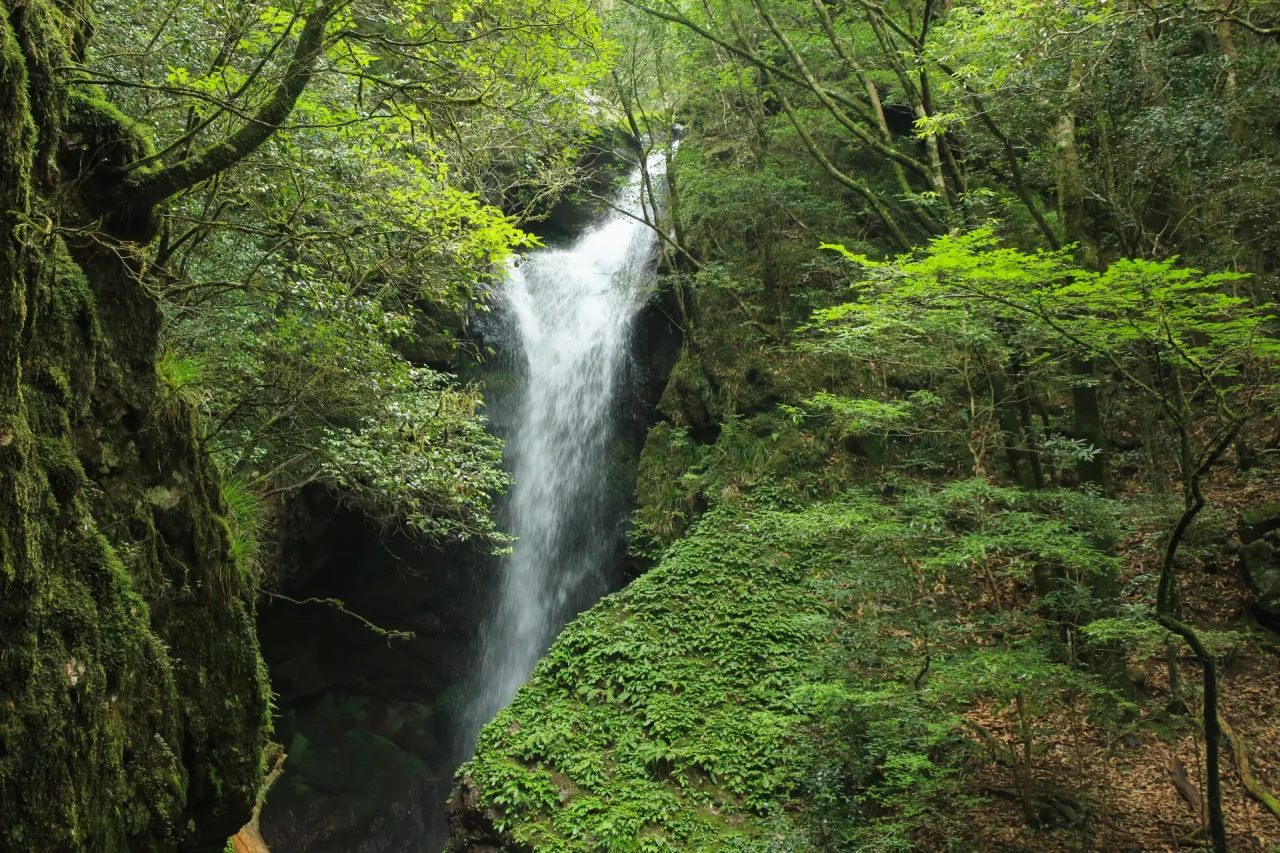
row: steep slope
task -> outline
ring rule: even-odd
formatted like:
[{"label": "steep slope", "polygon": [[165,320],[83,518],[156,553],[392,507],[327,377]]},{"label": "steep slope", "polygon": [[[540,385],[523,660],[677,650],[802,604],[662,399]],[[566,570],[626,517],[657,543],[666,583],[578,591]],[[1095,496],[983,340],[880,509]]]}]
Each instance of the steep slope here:
[{"label": "steep slope", "polygon": [[799,782],[807,716],[793,695],[816,664],[826,620],[816,587],[807,581],[838,547],[841,519],[823,518],[832,535],[811,549],[802,530],[820,519],[800,514],[724,510],[712,513],[655,568],[569,626],[513,702],[483,731],[475,760],[462,769],[462,786],[453,801],[451,850],[481,849],[489,845],[546,850],[633,849],[658,850],[746,849],[788,826],[783,809]]}]

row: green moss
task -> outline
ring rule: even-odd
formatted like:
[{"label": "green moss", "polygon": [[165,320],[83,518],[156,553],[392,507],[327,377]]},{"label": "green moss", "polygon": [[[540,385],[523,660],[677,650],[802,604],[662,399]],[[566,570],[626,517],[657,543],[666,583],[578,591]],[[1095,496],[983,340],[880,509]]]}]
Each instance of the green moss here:
[{"label": "green moss", "polygon": [[705,426],[714,422],[722,407],[710,379],[704,371],[699,357],[687,350],[677,362],[670,375],[659,404],[659,411],[678,427]]},{"label": "green moss", "polygon": [[91,87],[78,87],[67,91],[67,119],[68,135],[72,144],[78,144],[116,165],[123,165],[155,154],[155,146],[147,130],[128,117]]},{"label": "green moss", "polygon": [[30,2],[23,4],[22,13],[11,16],[14,33],[26,63],[28,108],[31,120],[36,130],[32,163],[31,180],[43,189],[50,189],[57,179],[55,166],[62,129],[64,87],[59,76],[70,63],[69,33],[75,26],[74,20],[83,12],[84,3],[72,0],[64,4],[49,2]]},{"label": "green moss", "polygon": [[1251,542],[1261,537],[1271,530],[1280,529],[1280,504],[1268,504],[1245,512],[1241,514],[1238,525],[1239,534],[1244,542]]},{"label": "green moss", "polygon": [[[102,218],[105,227],[122,239],[145,245],[157,234],[160,218],[151,207],[134,208],[123,193],[119,170],[154,154],[155,147],[147,131],[94,91],[81,87],[67,92],[67,125],[61,160],[65,169],[79,177],[82,204],[90,216]],[[130,173],[135,179],[158,167],[154,164],[132,168]]]},{"label": "green moss", "polygon": [[[29,193],[31,164],[37,133],[28,98],[29,83],[25,58],[7,16],[2,16],[6,19],[0,22],[0,117],[0,171],[0,203],[0,215],[7,221],[14,213],[26,209]],[[8,221],[5,226],[6,233],[17,223]],[[6,242],[4,252],[12,252],[12,247]],[[9,271],[17,268],[11,265],[6,265]]]},{"label": "green moss", "polygon": [[54,241],[49,266],[48,290],[43,294],[46,315],[43,327],[46,345],[52,348],[66,349],[78,346],[83,348],[87,361],[91,363],[95,345],[101,336],[97,321],[95,298],[84,270],[71,256],[64,240],[59,238]]},{"label": "green moss", "polygon": [[37,440],[37,451],[50,487],[55,497],[62,503],[67,503],[77,494],[87,481],[84,470],[69,443],[64,439],[42,437]]},{"label": "green moss", "polygon": [[[137,282],[145,267],[141,259],[63,240],[103,199],[99,168],[143,156],[152,150],[142,133],[93,92],[70,91],[60,75],[70,66],[68,45],[82,36],[84,3],[29,0],[18,14],[0,16],[0,849],[157,851],[218,846],[248,819],[262,772],[260,757],[269,729],[269,689],[256,642],[251,602],[222,594],[219,581],[227,556],[226,514],[216,472],[196,441],[193,424],[142,423],[154,406],[155,302]],[[157,506],[142,497],[157,487],[174,497]],[[137,235],[106,223],[110,237]]]}]

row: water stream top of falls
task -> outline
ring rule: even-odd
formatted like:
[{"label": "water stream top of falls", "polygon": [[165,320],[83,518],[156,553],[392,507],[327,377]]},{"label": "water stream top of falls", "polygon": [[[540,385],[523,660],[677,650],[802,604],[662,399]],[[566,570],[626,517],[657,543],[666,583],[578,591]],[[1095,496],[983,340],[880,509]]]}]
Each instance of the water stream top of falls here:
[{"label": "water stream top of falls", "polygon": [[[524,390],[506,452],[515,482],[508,501],[508,525],[518,541],[505,559],[499,597],[484,627],[480,681],[467,712],[462,734],[468,753],[480,727],[509,702],[564,624],[608,592],[626,509],[610,499],[612,450],[617,431],[617,413],[633,324],[654,274],[658,238],[646,218],[641,171],[637,166],[617,194],[610,214],[566,247],[541,249],[525,255],[509,272],[500,306],[515,333],[525,376]],[[664,160],[657,154],[645,164],[650,178],[661,175]]]}]

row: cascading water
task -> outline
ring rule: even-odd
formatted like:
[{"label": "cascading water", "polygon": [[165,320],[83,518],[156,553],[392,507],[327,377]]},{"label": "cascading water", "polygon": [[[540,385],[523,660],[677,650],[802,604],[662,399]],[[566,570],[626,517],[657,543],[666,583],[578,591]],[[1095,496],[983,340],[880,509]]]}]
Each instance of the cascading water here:
[{"label": "cascading water", "polygon": [[[658,239],[650,227],[633,217],[643,217],[642,173],[637,167],[614,203],[618,209],[566,248],[534,251],[510,271],[503,300],[523,352],[527,384],[507,450],[515,481],[508,503],[511,532],[519,538],[506,559],[500,597],[484,628],[481,677],[461,731],[468,753],[479,728],[507,704],[561,628],[574,616],[609,591],[610,564],[616,561],[622,506],[609,498],[611,445],[615,438],[620,379],[628,356],[631,329],[653,271]],[[650,176],[661,174],[662,158],[656,155],[646,163]]]}]

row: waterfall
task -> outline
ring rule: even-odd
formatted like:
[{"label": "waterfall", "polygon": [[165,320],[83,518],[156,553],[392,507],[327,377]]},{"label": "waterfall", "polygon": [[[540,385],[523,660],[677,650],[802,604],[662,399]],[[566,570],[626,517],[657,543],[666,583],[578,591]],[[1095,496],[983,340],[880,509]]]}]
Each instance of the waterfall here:
[{"label": "waterfall", "polygon": [[[480,682],[461,732],[469,752],[479,728],[507,704],[565,623],[608,592],[626,505],[609,497],[611,448],[616,436],[616,415],[634,319],[643,303],[645,287],[652,278],[658,240],[651,228],[633,217],[644,217],[641,170],[636,168],[614,201],[615,210],[565,248],[548,248],[529,253],[509,272],[502,303],[523,355],[526,385],[506,451],[515,481],[508,502],[510,532],[519,538],[504,562],[500,596],[484,627]],[[653,156],[646,165],[651,176],[662,174],[662,156]]]}]

